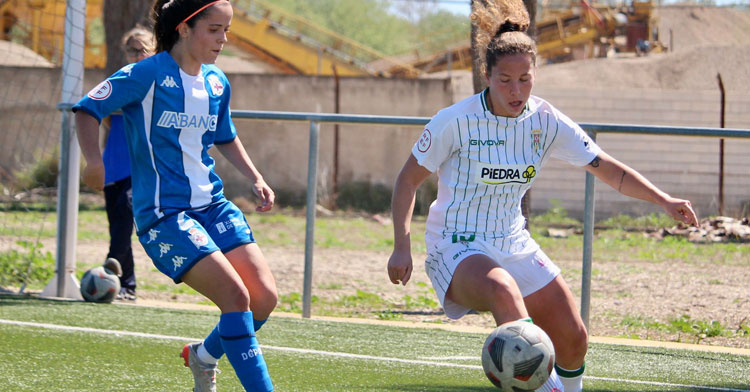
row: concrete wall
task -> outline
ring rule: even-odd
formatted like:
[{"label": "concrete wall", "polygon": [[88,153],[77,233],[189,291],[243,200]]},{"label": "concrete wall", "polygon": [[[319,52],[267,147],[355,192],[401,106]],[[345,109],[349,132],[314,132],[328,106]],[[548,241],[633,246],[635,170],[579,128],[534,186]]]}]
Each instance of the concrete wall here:
[{"label": "concrete wall", "polygon": [[[607,152],[638,170],[668,193],[691,200],[701,215],[716,214],[718,205],[718,139],[601,134],[597,141]],[[719,95],[715,92],[640,90],[611,92],[595,90],[546,89],[537,85],[533,93],[545,98],[578,122],[588,122],[717,127],[719,118]],[[59,143],[60,115],[56,108],[60,94],[59,69],[0,67],[0,77],[8,83],[0,103],[0,122],[4,126],[0,136],[0,175],[18,170],[54,150]],[[471,78],[457,73],[452,79],[400,80],[396,79],[346,78],[340,80],[341,113],[349,114],[429,116],[471,93]],[[421,132],[421,127],[342,125],[340,129],[339,182],[367,181],[391,187],[414,142]],[[236,120],[239,135],[249,154],[273,188],[279,191],[303,192],[306,186],[309,122]],[[234,109],[307,112],[334,112],[335,85],[334,78],[281,75],[229,74],[232,85],[232,105]],[[555,199],[573,215],[580,218],[583,208],[583,171],[553,160],[541,173],[533,191],[532,208],[537,212],[547,210]],[[750,139],[727,139],[725,147],[725,213],[738,215],[750,199]],[[658,211],[654,206],[619,195],[601,182],[597,182],[597,217],[603,217],[622,212],[636,214]],[[322,198],[330,194],[333,165],[333,124],[324,124],[321,128],[318,183]],[[729,95],[727,100],[726,127],[750,129],[750,95]],[[218,172],[225,180],[230,197],[249,196],[250,185],[217,153]],[[83,90],[88,90],[106,76],[98,71],[87,71]]]},{"label": "concrete wall", "polygon": [[0,67],[0,78],[2,85],[0,92],[0,179],[4,182],[21,171],[26,171],[43,157],[51,157],[58,148],[60,140],[61,116],[56,107],[60,100],[60,70],[49,68]]},{"label": "concrete wall", "polygon": [[[339,182],[366,181],[392,186],[396,175],[407,158],[411,147],[422,131],[422,127],[404,126],[349,125],[342,123],[339,127]],[[451,83],[447,80],[432,80],[341,78],[340,83],[340,113],[352,114],[398,115],[429,117],[452,102]],[[251,120],[237,120],[236,125],[242,141],[251,157],[272,187],[284,191],[300,191],[306,188],[309,133],[309,122],[275,122]],[[335,80],[329,77],[303,77],[299,76],[234,74],[229,76],[232,87],[232,107],[236,109],[332,113],[335,109]],[[318,172],[319,192],[323,198],[329,194],[332,182],[334,141],[334,124],[323,124],[321,128]],[[227,192],[233,196],[251,190],[237,171],[217,159],[221,176],[227,182]]]},{"label": "concrete wall", "polygon": [[[719,152],[719,140],[715,138],[600,134],[596,140],[609,154],[633,167],[670,195],[691,200],[699,216],[718,214]],[[704,127],[719,127],[720,97],[718,92],[704,91],[623,90],[617,92],[594,90],[546,89],[538,85],[533,93],[545,98],[577,122],[636,124]],[[551,200],[557,200],[574,216],[581,216],[583,208],[584,171],[562,164],[546,166],[535,184],[532,205],[534,210],[545,210],[551,206]],[[724,171],[724,213],[732,215],[749,214],[750,198],[750,139],[726,139]],[[621,213],[640,215],[660,211],[659,207],[623,196],[597,180],[596,213],[598,218]],[[728,128],[750,129],[750,96],[728,93],[724,125]]]}]

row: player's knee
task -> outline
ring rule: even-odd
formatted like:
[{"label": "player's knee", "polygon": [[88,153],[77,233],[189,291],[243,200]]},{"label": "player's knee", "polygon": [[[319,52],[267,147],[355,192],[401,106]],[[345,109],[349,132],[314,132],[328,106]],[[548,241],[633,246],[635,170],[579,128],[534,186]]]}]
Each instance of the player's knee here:
[{"label": "player's knee", "polygon": [[275,287],[264,287],[256,293],[251,299],[250,307],[252,310],[256,319],[266,319],[277,305],[278,301],[278,294]]},{"label": "player's knee", "polygon": [[223,297],[224,299],[221,304],[217,303],[217,304],[223,312],[243,312],[248,310],[250,305],[250,297],[247,288],[241,284],[234,284],[226,286]]},{"label": "player's knee", "polygon": [[507,304],[516,303],[520,301],[522,302],[522,296],[514,280],[508,273],[501,269],[498,273],[493,274],[493,275],[488,283],[488,293],[494,302],[500,304]]},{"label": "player's knee", "polygon": [[582,323],[566,333],[566,337],[564,340],[563,347],[560,347],[560,354],[569,361],[573,361],[575,362],[582,361],[586,354],[588,346],[588,333],[586,328]]}]

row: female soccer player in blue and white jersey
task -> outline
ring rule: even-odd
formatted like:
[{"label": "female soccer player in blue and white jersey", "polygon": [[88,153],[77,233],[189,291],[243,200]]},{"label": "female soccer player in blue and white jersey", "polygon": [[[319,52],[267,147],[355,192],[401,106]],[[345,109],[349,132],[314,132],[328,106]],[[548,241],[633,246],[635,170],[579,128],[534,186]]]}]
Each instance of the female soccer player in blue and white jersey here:
[{"label": "female soccer player in blue and white jersey", "polygon": [[251,183],[261,202],[256,211],[268,211],[274,205],[274,194],[245,152],[231,119],[229,105],[231,89],[226,76],[214,64],[225,43],[233,12],[229,0],[155,0],[152,11],[157,47],[154,56],[123,68],[94,88],[74,107],[80,145],[87,162],[83,177],[84,182],[96,189],[103,188],[104,172],[98,144],[98,121],[119,108],[123,112],[132,171],[133,207],[139,240],[157,268],[178,283],[184,282],[217,304],[222,313],[216,327],[203,342],[185,345],[182,355],[193,373],[196,391],[215,391],[216,362],[225,353],[246,391],[273,391],[273,386],[255,334],[277,304],[277,293],[274,279],[267,263],[241,211],[224,197],[222,181],[214,171],[214,161],[208,152],[214,145]]},{"label": "female soccer player in blue and white jersey", "polygon": [[556,266],[526,231],[520,206],[522,197],[549,158],[554,157],[582,167],[621,193],[659,205],[671,216],[686,223],[696,224],[697,220],[689,201],[674,198],[660,190],[634,170],[602,151],[578,125],[543,99],[530,95],[534,81],[536,53],[535,43],[525,32],[529,24],[528,15],[521,0],[488,0],[477,4],[471,17],[477,28],[477,39],[489,88],[480,93],[442,110],[429,122],[398,177],[393,193],[394,249],[388,263],[389,278],[395,284],[406,284],[413,270],[410,250],[410,224],[417,187],[434,171],[438,176],[438,199],[431,205],[426,226],[427,261],[426,270],[446,314],[455,320],[472,310],[491,312],[497,325],[529,317],[549,335],[556,349],[556,368],[559,378],[553,375],[540,391],[581,391],[588,336],[570,291]]}]

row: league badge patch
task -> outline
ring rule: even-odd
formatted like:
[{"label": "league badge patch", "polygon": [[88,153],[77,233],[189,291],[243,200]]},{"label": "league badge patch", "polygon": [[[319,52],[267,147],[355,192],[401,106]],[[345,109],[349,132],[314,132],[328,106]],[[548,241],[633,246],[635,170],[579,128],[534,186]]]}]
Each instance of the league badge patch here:
[{"label": "league badge patch", "polygon": [[429,130],[425,128],[424,132],[420,138],[417,143],[418,149],[418,150],[423,153],[430,149],[431,143],[431,134]]}]

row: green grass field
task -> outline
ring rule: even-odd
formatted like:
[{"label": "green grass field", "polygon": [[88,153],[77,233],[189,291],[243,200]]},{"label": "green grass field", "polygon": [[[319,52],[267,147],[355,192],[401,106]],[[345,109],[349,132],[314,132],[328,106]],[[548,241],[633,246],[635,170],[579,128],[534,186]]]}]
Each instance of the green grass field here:
[{"label": "green grass field", "polygon": [[[219,312],[43,300],[26,297],[0,296],[0,375],[0,391],[190,391],[193,380],[178,355],[184,343],[202,338],[215,325]],[[479,354],[485,335],[452,331],[273,317],[258,334],[277,391],[496,391],[482,373]],[[750,391],[750,357],[693,351],[593,344],[587,358],[586,391]],[[241,387],[226,359],[221,359],[218,379],[219,391],[242,391]]]}]

